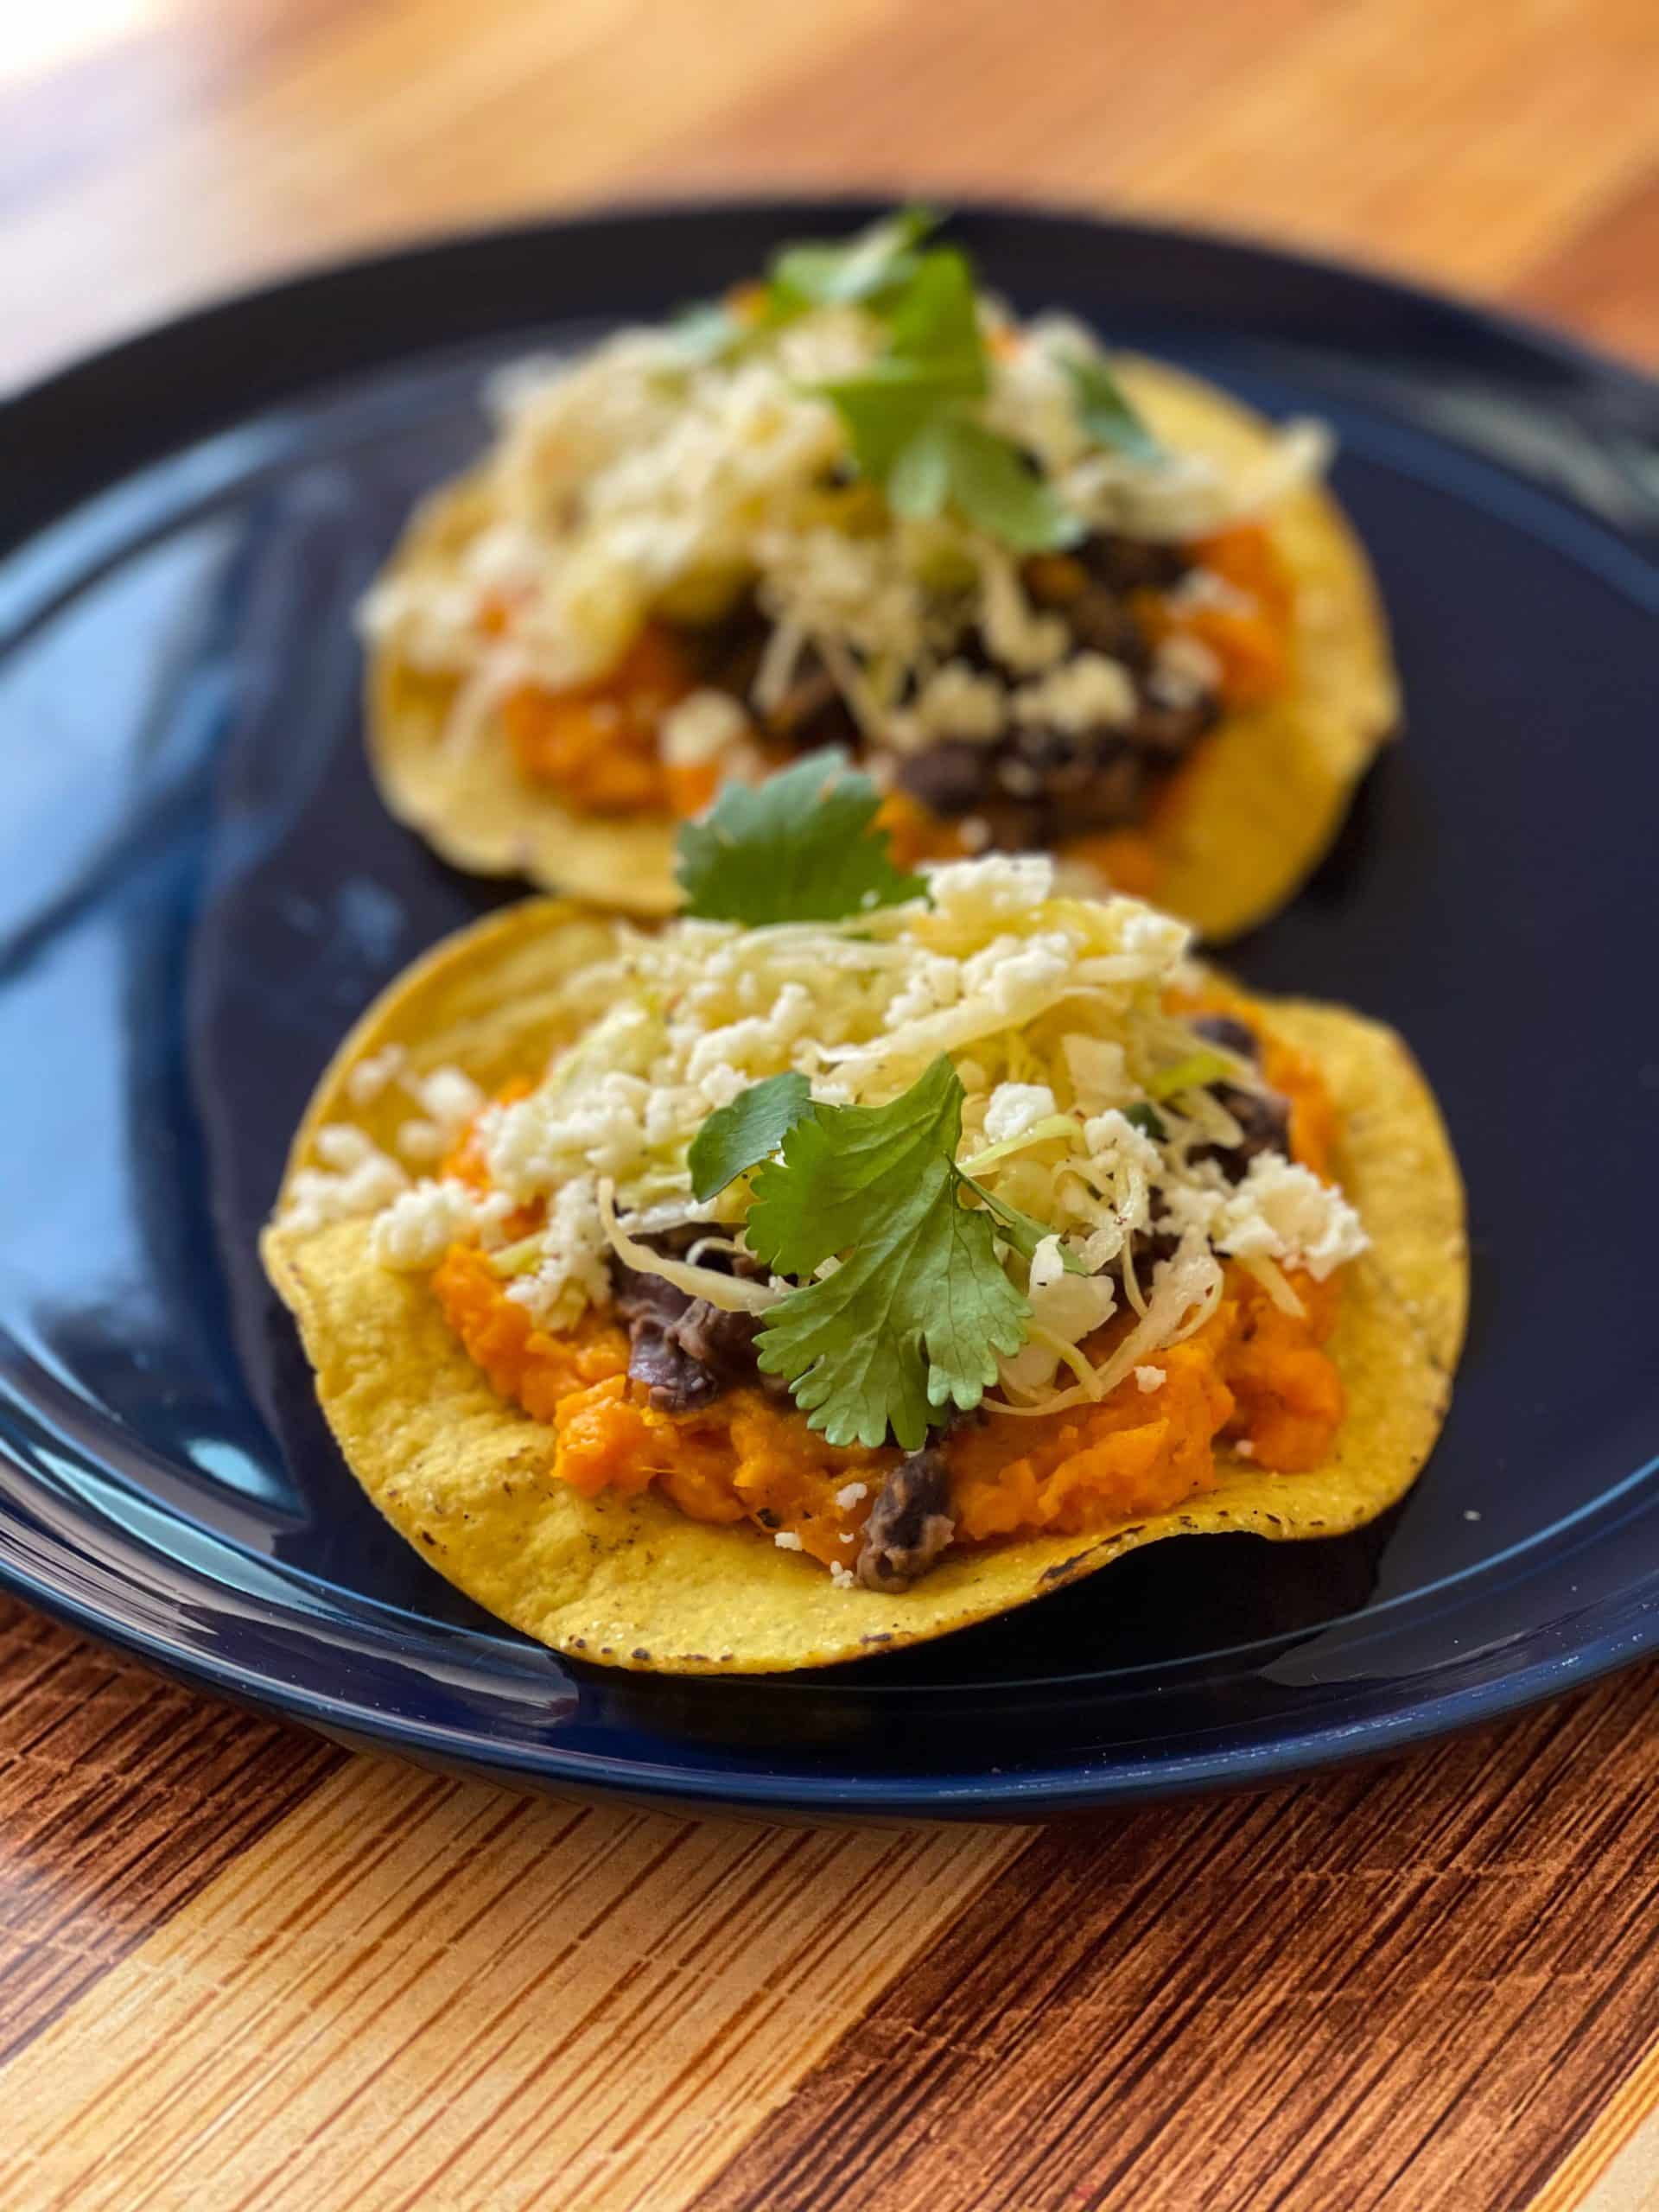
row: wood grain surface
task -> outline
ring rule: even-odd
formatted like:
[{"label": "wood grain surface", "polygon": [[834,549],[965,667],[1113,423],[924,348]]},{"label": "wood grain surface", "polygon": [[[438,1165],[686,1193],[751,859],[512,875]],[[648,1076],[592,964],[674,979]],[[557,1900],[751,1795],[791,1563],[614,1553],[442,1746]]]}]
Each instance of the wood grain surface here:
[{"label": "wood grain surface", "polygon": [[[1659,1736],[1649,1669],[1472,1740],[1259,1797],[1033,1832],[820,1834],[534,1804],[359,1758],[192,1697],[10,1605],[0,1617],[0,2207],[556,2207],[556,2212],[1628,2212],[1659,2205]],[[1188,0],[1178,10],[1084,0],[1017,10],[1002,0],[61,0],[9,15],[0,51],[0,378],[16,378],[211,294],[346,247],[612,195],[775,182],[1029,192],[1255,231],[1510,301],[1650,363],[1659,360],[1659,7],[1649,0]]]}]

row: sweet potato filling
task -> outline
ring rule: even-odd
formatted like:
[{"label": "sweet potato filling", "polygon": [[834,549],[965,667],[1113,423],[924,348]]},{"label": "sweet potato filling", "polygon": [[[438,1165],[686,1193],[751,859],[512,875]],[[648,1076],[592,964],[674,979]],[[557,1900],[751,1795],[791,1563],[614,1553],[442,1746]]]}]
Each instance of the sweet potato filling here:
[{"label": "sweet potato filling", "polygon": [[660,757],[657,732],[663,714],[693,688],[693,676],[682,650],[664,626],[648,623],[615,668],[601,679],[557,692],[529,683],[512,692],[503,703],[503,718],[518,769],[528,780],[548,786],[577,810],[602,814],[698,810],[710,795],[705,777],[679,780]]},{"label": "sweet potato filling", "polygon": [[1191,637],[1208,648],[1218,663],[1223,706],[1236,709],[1261,704],[1281,693],[1288,685],[1294,611],[1294,588],[1268,532],[1259,525],[1240,524],[1196,543],[1189,549],[1197,567],[1227,586],[1227,597],[1218,604],[1202,597],[1144,590],[1132,594],[1131,605],[1143,632],[1154,641],[1173,634]]},{"label": "sweet potato filling", "polygon": [[[1133,1376],[1100,1402],[1026,1421],[990,1414],[964,1421],[944,1440],[959,1542],[1052,1533],[1072,1534],[1170,1509],[1213,1486],[1216,1440],[1245,1444],[1258,1465],[1281,1471],[1302,1471],[1326,1458],[1344,1413],[1340,1378],[1321,1344],[1336,1317],[1335,1286],[1293,1278],[1307,1312],[1300,1319],[1280,1311],[1250,1278],[1230,1267],[1227,1295],[1204,1329],[1152,1360],[1163,1380],[1148,1391]],[[868,1507],[898,1452],[834,1448],[791,1404],[757,1388],[740,1387],[693,1414],[658,1413],[628,1380],[626,1332],[590,1312],[568,1333],[540,1330],[475,1249],[455,1246],[435,1269],[432,1285],[452,1329],[497,1390],[556,1432],[549,1474],[592,1497],[607,1490],[630,1497],[654,1484],[695,1519],[782,1531],[823,1563],[851,1565]],[[1128,1319],[1103,1330],[1087,1349],[1103,1358]]]}]

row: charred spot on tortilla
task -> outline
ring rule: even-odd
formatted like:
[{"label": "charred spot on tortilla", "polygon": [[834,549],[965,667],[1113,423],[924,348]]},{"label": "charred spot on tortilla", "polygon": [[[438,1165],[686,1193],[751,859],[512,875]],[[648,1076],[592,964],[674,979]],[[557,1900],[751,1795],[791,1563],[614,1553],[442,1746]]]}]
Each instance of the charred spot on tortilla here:
[{"label": "charred spot on tortilla", "polygon": [[623,331],[580,359],[512,376],[498,393],[496,436],[476,469],[429,499],[365,602],[371,761],[388,806],[455,863],[648,914],[673,909],[673,831],[730,782],[758,780],[828,745],[855,750],[879,777],[904,859],[1051,847],[1086,880],[1153,897],[1217,940],[1253,925],[1292,894],[1333,839],[1368,761],[1399,719],[1387,625],[1363,550],[1321,480],[1331,441],[1318,424],[1274,424],[1166,365],[1113,353],[1071,317],[1018,319],[980,291],[957,248],[921,241],[892,265],[891,283],[855,300],[810,298],[773,269],[721,311],[729,342],[713,354],[688,356],[680,325]]}]

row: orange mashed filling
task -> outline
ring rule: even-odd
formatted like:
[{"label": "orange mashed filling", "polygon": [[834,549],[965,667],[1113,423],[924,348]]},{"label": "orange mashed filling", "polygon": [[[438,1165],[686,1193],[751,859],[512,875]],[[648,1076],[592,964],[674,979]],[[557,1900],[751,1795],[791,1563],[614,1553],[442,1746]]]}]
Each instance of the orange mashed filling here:
[{"label": "orange mashed filling", "polygon": [[529,780],[548,785],[579,810],[604,814],[652,812],[696,813],[713,794],[714,770],[675,770],[659,757],[658,727],[666,711],[695,688],[695,676],[683,650],[664,625],[647,623],[618,664],[602,678],[556,692],[531,683],[521,686],[504,701],[503,719],[518,772]]},{"label": "orange mashed filling", "polygon": [[[553,791],[576,810],[599,814],[669,813],[683,819],[701,811],[716,794],[717,764],[677,767],[661,759],[658,729],[664,713],[696,687],[696,675],[684,646],[665,624],[648,621],[617,665],[602,677],[559,691],[526,683],[507,696],[501,711],[519,774]],[[1237,604],[1188,604],[1160,591],[1136,592],[1131,604],[1145,632],[1154,640],[1176,632],[1197,638],[1217,658],[1224,706],[1241,709],[1274,696],[1289,683],[1294,605],[1291,581],[1264,528],[1237,525],[1192,544],[1192,557],[1233,588]],[[1092,863],[1118,889],[1141,897],[1155,896],[1160,874],[1154,841],[1141,829],[1122,829],[1068,840],[1065,855]],[[962,855],[967,849],[956,823],[940,819],[907,796],[894,794],[882,811],[899,865]],[[1027,578],[1045,604],[1059,604],[1088,582],[1085,570],[1068,556],[1050,555],[1027,563]],[[481,620],[493,633],[510,626],[511,608],[492,601]],[[1166,784],[1158,804],[1179,803],[1179,772]]]},{"label": "orange mashed filling", "polygon": [[[1323,1345],[1337,1319],[1339,1282],[1290,1276],[1305,1311],[1287,1314],[1249,1274],[1230,1263],[1218,1309],[1194,1336],[1150,1357],[1163,1381],[1144,1392],[1133,1375],[1106,1399],[1027,1419],[984,1413],[963,1421],[944,1440],[959,1544],[1045,1534],[1073,1534],[1173,1508],[1215,1486],[1217,1443],[1243,1446],[1259,1465],[1281,1472],[1306,1471],[1327,1459],[1344,1411],[1342,1380]],[[591,1309],[568,1332],[540,1328],[475,1247],[454,1245],[434,1272],[431,1284],[449,1326],[497,1391],[554,1432],[548,1474],[588,1497],[638,1495],[652,1484],[691,1518],[787,1534],[821,1563],[852,1566],[866,1516],[899,1450],[831,1446],[788,1400],[746,1385],[691,1413],[659,1413],[627,1376],[628,1333],[615,1319]],[[1314,1067],[1266,1031],[1261,1033],[1263,1077],[1290,1098],[1292,1151],[1317,1172],[1327,1172],[1332,1134],[1331,1103]],[[1134,1323],[1128,1313],[1115,1316],[1084,1348],[1098,1363]],[[467,1138],[445,1166],[480,1187],[486,1179],[481,1157]],[[1217,990],[1183,1006],[1248,1014],[1248,1003]],[[533,1225],[527,1215],[509,1226],[517,1234]]]}]

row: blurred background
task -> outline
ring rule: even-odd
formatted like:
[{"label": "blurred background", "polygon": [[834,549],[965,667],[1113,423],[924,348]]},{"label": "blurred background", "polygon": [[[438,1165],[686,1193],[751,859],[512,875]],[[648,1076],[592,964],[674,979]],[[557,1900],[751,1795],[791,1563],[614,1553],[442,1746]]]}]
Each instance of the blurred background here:
[{"label": "blurred background", "polygon": [[1223,226],[1366,261],[1553,316],[1632,357],[1659,360],[1659,0],[1049,0],[1040,8],[999,0],[11,0],[0,12],[1,380],[9,385],[184,305],[310,260],[410,234],[623,196],[835,184],[1030,194]]}]

